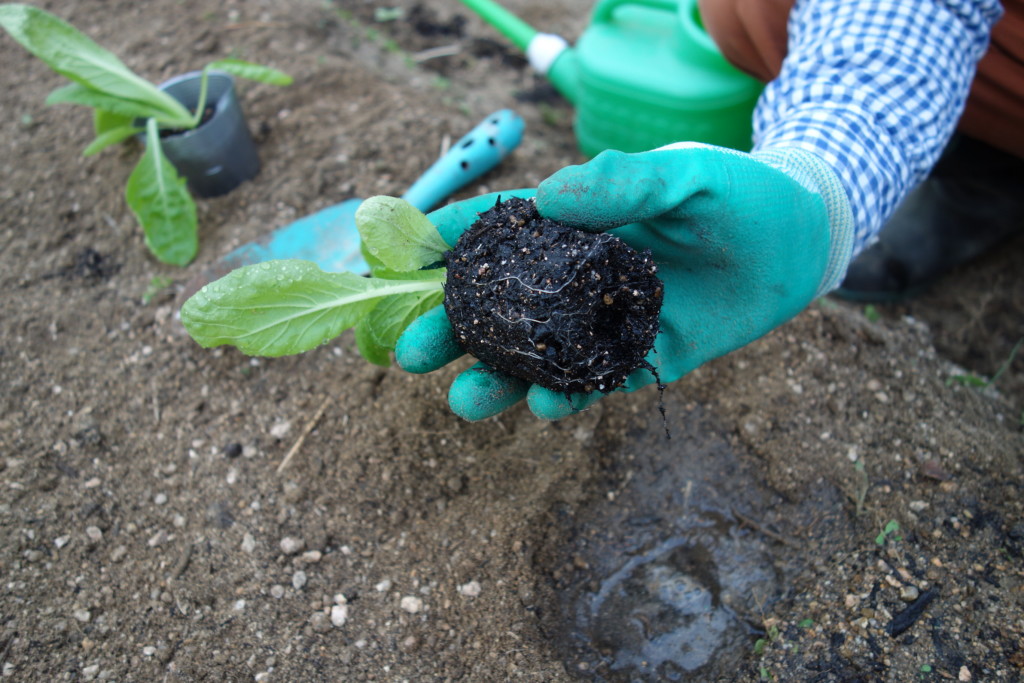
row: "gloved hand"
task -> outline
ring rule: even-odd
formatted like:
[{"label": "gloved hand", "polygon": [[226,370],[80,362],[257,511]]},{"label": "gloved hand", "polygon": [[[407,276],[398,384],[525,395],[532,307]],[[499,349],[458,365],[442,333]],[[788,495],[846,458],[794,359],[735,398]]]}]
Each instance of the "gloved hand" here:
[{"label": "gloved hand", "polygon": [[[797,314],[815,298],[837,286],[849,264],[852,247],[852,215],[844,191],[833,171],[818,157],[793,147],[750,154],[710,146],[683,143],[636,155],[607,151],[586,164],[564,168],[545,180],[536,191],[538,209],[542,216],[591,231],[610,230],[636,249],[650,249],[665,287],[659,334],[648,358],[663,383],[672,382],[705,362],[748,344]],[[491,370],[479,363],[455,379],[448,398],[453,411],[471,421],[496,414],[526,396],[536,416],[554,421],[592,404],[602,393],[567,396]],[[411,372],[430,372],[461,356],[442,306],[415,320],[399,340],[395,353],[400,366]],[[451,205],[429,215],[449,245],[495,201],[494,193]],[[631,392],[656,380],[649,370],[637,369],[620,389]],[[534,194],[527,190],[500,193],[504,198]]]}]

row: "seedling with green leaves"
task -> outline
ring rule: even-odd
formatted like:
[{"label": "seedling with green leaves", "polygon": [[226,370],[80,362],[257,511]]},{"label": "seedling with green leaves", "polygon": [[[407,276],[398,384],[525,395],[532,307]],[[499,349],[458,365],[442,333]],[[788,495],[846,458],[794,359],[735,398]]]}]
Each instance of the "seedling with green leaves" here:
[{"label": "seedling with green leaves", "polygon": [[1009,355],[1000,366],[995,373],[989,380],[974,374],[958,374],[950,376],[946,382],[946,386],[951,386],[955,384],[981,389],[986,389],[995,384],[1011,366],[1024,342],[1024,338],[1018,340],[1011,350]]},{"label": "seedling with green leaves", "polygon": [[445,242],[428,218],[405,200],[379,196],[364,200],[354,216],[372,274],[328,273],[309,262],[294,260],[270,261],[240,268],[201,289],[184,304],[180,316],[189,334],[204,347],[231,344],[249,355],[278,356],[311,350],[354,327],[357,348],[369,361],[386,366],[401,334],[413,320],[443,302],[457,343],[461,348],[493,368],[559,392],[612,391],[637,367],[650,367],[645,358],[656,336],[663,289],[648,251],[640,254],[616,237],[605,233],[587,233],[539,217],[533,201],[513,197],[482,213],[452,247]]},{"label": "seedling with green leaves", "polygon": [[899,534],[900,526],[896,520],[890,520],[884,527],[882,531],[875,537],[875,543],[879,546],[884,546],[887,540],[896,541],[902,540],[902,536]]},{"label": "seedling with green leaves", "polygon": [[237,59],[216,60],[203,68],[199,103],[192,112],[173,97],[134,73],[113,54],[58,17],[33,6],[21,4],[1,4],[0,25],[17,41],[56,72],[73,82],[55,90],[47,97],[46,104],[66,103],[87,106],[94,110],[95,139],[84,149],[83,155],[89,156],[136,135],[145,134],[146,150],[127,182],[126,201],[143,229],[147,246],[158,260],[175,265],[185,265],[193,259],[198,249],[196,208],[182,178],[162,152],[160,138],[162,134],[192,130],[203,122],[209,73],[215,70],[239,77],[277,85],[288,85],[292,78],[277,70]]},{"label": "seedling with green leaves", "polygon": [[386,366],[399,335],[415,318],[442,302],[446,268],[430,268],[443,260],[444,253],[450,249],[424,214],[402,199],[379,196],[366,199],[356,212],[356,221],[371,270],[370,278],[350,272],[326,273],[311,262],[300,260],[277,260],[241,267],[198,291],[182,307],[181,318],[189,334],[204,347],[232,345],[248,355],[277,356],[303,353],[329,341],[353,326],[359,352],[369,361]]}]

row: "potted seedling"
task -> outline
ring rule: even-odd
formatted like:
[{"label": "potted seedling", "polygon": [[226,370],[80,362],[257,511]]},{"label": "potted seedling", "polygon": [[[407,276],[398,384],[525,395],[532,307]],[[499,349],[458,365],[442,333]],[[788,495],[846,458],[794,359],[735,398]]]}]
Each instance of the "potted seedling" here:
[{"label": "potted seedling", "polygon": [[46,104],[67,103],[87,106],[94,110],[95,139],[82,151],[86,157],[134,136],[143,138],[146,150],[127,181],[125,200],[142,227],[148,248],[160,262],[184,266],[193,259],[198,249],[196,208],[189,189],[200,197],[221,195],[258,173],[259,163],[253,142],[235,97],[234,76],[285,86],[292,78],[277,70],[236,59],[220,60],[157,87],[134,73],[116,57],[62,19],[31,5],[1,4],[0,24],[15,40],[57,72],[73,82],[50,93]]},{"label": "potted seedling", "polygon": [[295,260],[272,261],[241,268],[204,287],[185,302],[180,315],[189,335],[203,346],[233,345],[248,355],[275,356],[299,353],[326,343],[353,326],[359,352],[370,361],[386,366],[400,334],[414,319],[442,302],[462,349],[494,368],[565,394],[614,390],[639,366],[655,371],[645,358],[657,335],[664,290],[649,252],[638,252],[610,233],[588,233],[539,217],[532,199],[511,198],[482,213],[454,246],[448,246],[426,216],[402,199],[375,196],[363,202],[355,217],[371,270],[370,278],[348,272],[326,273],[310,262]]}]

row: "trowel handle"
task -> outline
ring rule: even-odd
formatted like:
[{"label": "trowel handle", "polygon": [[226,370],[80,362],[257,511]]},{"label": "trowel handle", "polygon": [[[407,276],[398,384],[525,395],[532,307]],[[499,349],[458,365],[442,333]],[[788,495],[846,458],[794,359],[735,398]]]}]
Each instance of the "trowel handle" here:
[{"label": "trowel handle", "polygon": [[450,150],[430,167],[402,197],[425,213],[454,192],[493,168],[520,143],[525,126],[521,117],[511,110],[505,109],[490,115],[453,145]]}]

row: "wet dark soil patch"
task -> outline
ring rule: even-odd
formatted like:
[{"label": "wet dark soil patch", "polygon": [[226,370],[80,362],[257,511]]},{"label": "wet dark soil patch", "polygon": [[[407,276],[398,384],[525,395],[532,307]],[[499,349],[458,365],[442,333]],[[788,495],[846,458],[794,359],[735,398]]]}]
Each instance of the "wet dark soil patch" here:
[{"label": "wet dark soil patch", "polygon": [[564,394],[615,390],[637,367],[650,367],[645,358],[659,330],[658,318],[664,291],[649,251],[639,252],[608,233],[588,233],[540,217],[532,200],[512,198],[481,214],[446,256],[448,278],[445,287],[445,307],[459,341],[467,352],[492,367]]},{"label": "wet dark soil patch", "polygon": [[353,11],[353,15],[366,26],[375,31],[385,31],[391,39],[426,69],[445,77],[459,77],[460,71],[470,68],[475,60],[486,60],[490,65],[525,73],[529,70],[529,64],[524,54],[499,36],[494,30],[484,35],[469,35],[466,30],[472,13],[467,11],[444,15],[432,7],[422,4],[415,4],[408,11],[402,12],[393,19],[383,19],[378,7],[368,5]]},{"label": "wet dark soil patch", "polygon": [[75,255],[73,263],[61,269],[57,274],[62,277],[70,279],[82,279],[95,282],[105,281],[117,273],[121,266],[90,247],[86,247]]},{"label": "wet dark soil patch", "polygon": [[436,12],[422,4],[415,4],[409,12],[407,20],[415,31],[420,35],[427,38],[461,38],[465,35],[466,17],[460,14],[455,15],[444,21],[439,21]]},{"label": "wet dark soil patch", "polygon": [[[608,468],[603,495],[596,495],[546,541],[551,552],[541,557],[542,571],[552,577],[557,612],[544,623],[570,671],[585,679],[601,682],[731,680],[766,633],[763,616],[786,591],[787,576],[798,569],[781,499],[766,489],[720,436],[720,426],[701,410],[673,400],[670,412],[677,440],[665,441],[655,427],[632,428],[616,456],[602,463]],[[835,505],[837,493],[823,490],[819,505],[809,503],[801,513],[789,512],[789,519],[815,515]]]}]

